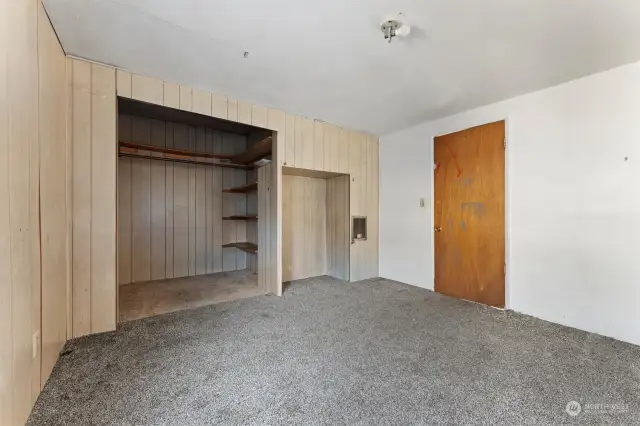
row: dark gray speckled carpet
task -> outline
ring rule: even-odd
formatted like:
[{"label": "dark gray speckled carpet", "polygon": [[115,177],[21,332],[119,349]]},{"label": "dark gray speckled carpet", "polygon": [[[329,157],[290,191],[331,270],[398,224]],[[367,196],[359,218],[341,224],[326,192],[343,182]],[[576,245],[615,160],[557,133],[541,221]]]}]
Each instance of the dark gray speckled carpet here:
[{"label": "dark gray speckled carpet", "polygon": [[[495,310],[384,279],[347,284],[325,277],[294,282],[282,297],[260,297],[135,321],[113,332],[70,341],[29,418],[29,425],[128,425],[301,424],[538,424],[640,424],[640,347],[553,324],[522,315]],[[573,417],[564,412],[568,400],[582,403],[582,412]],[[600,407],[588,404],[614,404]]]}]

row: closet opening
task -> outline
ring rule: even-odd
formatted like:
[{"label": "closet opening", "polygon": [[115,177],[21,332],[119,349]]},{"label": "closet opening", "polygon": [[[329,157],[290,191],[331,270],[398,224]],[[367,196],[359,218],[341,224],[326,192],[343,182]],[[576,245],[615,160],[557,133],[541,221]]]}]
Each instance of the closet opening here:
[{"label": "closet opening", "polygon": [[259,232],[270,225],[259,214],[260,205],[265,203],[271,174],[270,164],[274,134],[269,130],[199,114],[118,97],[118,217],[118,323],[171,312],[261,295],[265,293],[264,286],[259,285]]},{"label": "closet opening", "polygon": [[350,273],[350,248],[352,243],[350,217],[350,175],[288,167],[283,167],[282,194],[283,223],[282,240],[282,266],[283,282],[287,284],[292,281],[326,275],[330,276],[342,281],[349,281]]}]

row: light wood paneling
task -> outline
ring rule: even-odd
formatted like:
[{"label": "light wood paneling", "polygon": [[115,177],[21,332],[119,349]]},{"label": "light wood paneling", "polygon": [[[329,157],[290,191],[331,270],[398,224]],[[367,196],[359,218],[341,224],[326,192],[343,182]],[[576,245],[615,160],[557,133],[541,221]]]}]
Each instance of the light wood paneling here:
[{"label": "light wood paneling", "polygon": [[0,175],[0,425],[24,425],[43,383],[47,379],[66,336],[69,260],[69,162],[67,144],[67,62],[40,0],[18,0],[10,2],[0,2],[0,167],[3,171]]},{"label": "light wood paneling", "polygon": [[326,180],[296,176],[283,176],[283,280],[288,281],[322,275],[327,273],[326,246]]},{"label": "light wood paneling", "polygon": [[67,337],[67,288],[70,256],[68,252],[67,203],[67,170],[72,166],[67,163],[66,134],[66,108],[60,108],[67,101],[66,72],[66,59],[43,7],[39,3],[38,20],[39,117],[40,197],[41,271],[43,279],[41,292],[42,320],[41,338],[42,342],[42,363],[41,382],[43,386],[50,374]]},{"label": "light wood paneling", "polygon": [[163,105],[164,99],[163,83],[161,80],[136,74],[132,74],[131,81],[131,97],[134,99],[159,105]]},{"label": "light wood paneling", "polygon": [[116,299],[116,264],[116,169],[117,165],[116,102],[115,69],[92,63],[92,85],[91,120],[92,124],[91,141],[91,183],[92,187],[91,210],[91,331],[96,333],[115,329]]},{"label": "light wood paneling", "polygon": [[213,94],[211,97],[211,115],[216,118],[227,119],[228,115],[228,109],[227,98],[225,97]]},{"label": "light wood paneling", "polygon": [[163,99],[163,105],[172,108],[178,109],[180,105],[179,85],[175,84],[168,83],[164,82]]},{"label": "light wood paneling", "polygon": [[315,121],[314,124],[313,154],[313,170],[325,170],[324,161],[325,140],[324,139],[324,123],[319,121]]},{"label": "light wood paneling", "polygon": [[117,95],[118,96],[127,98],[131,98],[132,94],[132,76],[130,72],[122,70],[117,70],[116,73]]},{"label": "light wood paneling", "polygon": [[277,289],[274,289],[272,280],[273,278],[273,265],[272,261],[273,257],[273,245],[270,244],[272,236],[271,228],[270,224],[273,222],[271,218],[272,206],[271,187],[273,174],[272,169],[273,165],[270,164],[258,169],[258,191],[257,195],[258,207],[258,263],[257,268],[259,288],[266,293],[277,294]]},{"label": "light wood paneling", "polygon": [[[119,161],[119,214],[118,221],[119,249],[119,284],[144,281],[204,274],[223,271],[222,204],[223,172],[221,168],[121,157]],[[233,153],[242,151],[246,143],[243,137],[228,135],[208,129],[191,127],[181,124],[120,114],[119,119],[119,136],[135,143],[193,149],[205,152],[218,153],[224,152],[222,142],[224,135],[227,150]],[[226,248],[228,271],[246,268],[246,254],[235,248]],[[228,242],[246,241],[246,223],[224,221],[225,226],[230,225]],[[245,202],[240,194],[225,194],[228,198],[228,214],[237,214]],[[226,169],[230,187],[245,181],[247,171]],[[131,264],[141,273],[131,275]],[[138,240],[129,236],[138,236]]]},{"label": "light wood paneling", "polygon": [[197,89],[193,89],[193,112],[209,116],[213,115],[212,114],[211,94],[207,92]]},{"label": "light wood paneling", "polygon": [[179,88],[179,109],[186,111],[192,111],[193,101],[193,90],[191,87],[180,85]]},{"label": "light wood paneling", "polygon": [[327,263],[328,275],[347,281],[350,279],[349,269],[350,247],[350,229],[349,196],[350,180],[349,176],[341,176],[339,177],[331,178],[327,180]]},{"label": "light wood paneling", "polygon": [[83,61],[73,60],[73,124],[72,128],[73,138],[73,270],[73,336],[77,337],[91,333],[91,101],[91,64]]}]

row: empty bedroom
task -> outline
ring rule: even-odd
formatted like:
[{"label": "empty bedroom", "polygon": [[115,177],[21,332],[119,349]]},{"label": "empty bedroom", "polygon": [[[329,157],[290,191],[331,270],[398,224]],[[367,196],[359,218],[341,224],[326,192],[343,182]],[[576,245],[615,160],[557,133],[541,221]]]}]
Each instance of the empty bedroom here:
[{"label": "empty bedroom", "polygon": [[640,261],[640,2],[629,0],[323,0],[156,0],[0,0],[0,425],[227,425],[640,424]]}]

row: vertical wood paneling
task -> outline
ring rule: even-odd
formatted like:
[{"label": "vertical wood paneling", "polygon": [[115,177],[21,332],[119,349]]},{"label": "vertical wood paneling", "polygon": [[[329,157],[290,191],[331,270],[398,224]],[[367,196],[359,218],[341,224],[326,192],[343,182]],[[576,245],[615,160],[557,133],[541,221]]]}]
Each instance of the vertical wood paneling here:
[{"label": "vertical wood paneling", "polygon": [[349,176],[342,176],[333,178],[327,180],[327,250],[328,274],[336,278],[349,281],[349,252],[350,248],[349,211],[349,184],[350,180]]},{"label": "vertical wood paneling", "polygon": [[117,96],[128,98],[132,98],[132,75],[130,72],[118,69],[116,72]]},{"label": "vertical wood paneling", "polygon": [[[206,222],[206,170],[212,168],[206,166],[194,165],[195,173],[195,236],[196,239],[195,250],[196,261],[195,259],[195,275],[206,274],[207,269]],[[206,132],[204,128],[198,128],[196,131],[196,150],[203,153],[206,149]]]},{"label": "vertical wood paneling", "polygon": [[179,109],[186,111],[192,111],[193,106],[192,102],[193,100],[192,95],[193,89],[190,87],[179,85]]},{"label": "vertical wood paneling", "polygon": [[269,128],[274,130],[274,141],[272,152],[272,160],[270,174],[270,219],[267,237],[268,238],[267,245],[269,249],[268,258],[268,266],[265,279],[268,280],[267,286],[268,288],[267,292],[272,293],[278,296],[282,295],[282,166],[286,143],[286,114],[282,111],[269,109],[268,114],[268,122]]},{"label": "vertical wood paneling", "polygon": [[283,176],[283,280],[287,281],[306,278],[325,274],[327,269],[326,250],[326,195],[327,191],[326,180],[297,176]]},{"label": "vertical wood paneling", "polygon": [[339,133],[339,129],[331,124],[323,123],[324,157],[324,170],[332,172],[339,172],[338,167],[339,162],[338,155]]},{"label": "vertical wood paneling", "polygon": [[[150,246],[151,250],[151,260],[150,275],[152,280],[163,279],[166,277],[166,251],[165,247],[166,239],[166,179],[165,162],[155,161],[150,161],[151,219],[151,242]],[[156,120],[151,120],[150,127],[151,135],[150,140],[151,145],[164,147],[166,145],[165,138],[166,129],[164,121]]]},{"label": "vertical wood paneling", "polygon": [[228,115],[228,111],[227,98],[222,96],[213,94],[211,97],[211,115],[216,118],[227,119]]},{"label": "vertical wood paneling", "polygon": [[[231,194],[235,203],[235,207],[234,214],[247,215],[247,196],[244,194]],[[247,242],[247,237],[246,233],[247,227],[247,221],[236,221],[236,231],[235,242]],[[235,250],[236,262],[236,269],[241,270],[247,268],[247,252],[237,249],[232,249]],[[234,181],[234,186],[241,186],[247,184],[247,172],[243,170],[233,169],[235,174]],[[233,135],[233,141],[234,153],[239,153],[246,150],[246,138]]]},{"label": "vertical wood paneling", "polygon": [[319,121],[314,121],[314,128],[313,151],[313,170],[325,170],[324,161],[325,140],[324,139],[324,123]]},{"label": "vertical wood paneling", "polygon": [[228,99],[227,108],[227,119],[231,121],[237,122],[238,120],[238,101],[235,99],[230,98]]},{"label": "vertical wood paneling", "polygon": [[116,93],[115,70],[108,67],[92,64],[92,87],[91,120],[92,124],[91,141],[92,151],[91,174],[92,190],[91,204],[91,332],[98,332],[114,330],[116,325],[116,290],[117,286],[116,267],[116,167],[117,162],[116,131]]},{"label": "vertical wood paneling", "polygon": [[180,105],[179,85],[175,84],[164,82],[163,105],[172,108],[178,109]]},{"label": "vertical wood paneling", "polygon": [[[174,189],[174,164],[170,162],[165,162],[165,204],[166,208],[165,217],[165,278],[174,278]],[[165,125],[165,145],[168,147],[174,147],[174,123],[167,122]]]},{"label": "vertical wood paneling", "polygon": [[73,94],[73,244],[73,336],[77,337],[89,334],[91,330],[91,158],[91,63],[75,60],[72,67],[74,81]]},{"label": "vertical wood paneling", "polygon": [[132,74],[131,79],[131,97],[134,99],[159,105],[162,105],[164,100],[163,83],[161,80],[136,74]]},{"label": "vertical wood paneling", "polygon": [[271,216],[272,206],[272,171],[273,163],[258,169],[258,235],[258,263],[257,267],[259,287],[266,293],[277,294],[277,289],[274,289],[273,282],[273,246],[270,242],[272,238],[272,227],[273,221]]},{"label": "vertical wood paneling", "polygon": [[[132,170],[132,274],[134,282],[151,280],[151,160],[135,158],[131,158]],[[151,144],[151,130],[150,119],[134,117],[132,123],[132,140],[147,145]]]},{"label": "vertical wood paneling", "polygon": [[238,122],[246,124],[251,124],[252,118],[252,107],[251,103],[239,100],[237,103],[237,108],[238,112],[237,119]]},{"label": "vertical wood paneling", "polygon": [[350,143],[349,136],[350,132],[348,130],[340,128],[339,131],[339,137],[337,147],[337,157],[338,161],[337,168],[337,172],[346,174],[350,173],[349,161],[350,157]]},{"label": "vertical wood paneling", "polygon": [[[32,229],[32,261],[42,268],[33,267],[32,271],[35,282],[32,295],[32,319],[37,330],[37,324],[41,322],[41,341],[42,347],[40,383],[31,383],[36,392],[46,381],[66,340],[67,312],[68,251],[67,204],[67,171],[70,167],[67,161],[66,136],[66,108],[61,107],[67,99],[66,74],[66,58],[59,43],[42,5],[38,4],[39,134],[39,149],[31,149],[31,156],[34,165],[40,164],[39,174],[37,167],[31,167],[31,205],[35,207],[39,204],[40,215],[34,208],[31,225]],[[39,263],[37,250],[39,239],[41,256]],[[45,279],[39,282],[40,272]],[[40,236],[36,233],[39,225]],[[42,310],[37,309],[40,305]]]},{"label": "vertical wood paneling", "polygon": [[[189,246],[188,251],[189,255],[188,264],[188,268],[189,276],[196,275],[196,253],[197,251],[196,236],[196,165],[189,165],[188,184],[188,212]],[[192,127],[189,127],[188,132],[189,137],[188,142],[188,150],[195,150],[196,140],[196,129]]]},{"label": "vertical wood paneling", "polygon": [[[132,231],[131,214],[132,204],[131,184],[132,180],[131,173],[131,165],[132,159],[124,157],[118,159],[118,264],[119,284],[128,283],[132,281],[131,247],[132,243]],[[119,118],[118,127],[119,140],[128,141],[132,140],[131,132],[132,126],[132,121],[130,116],[125,116],[121,115]]]},{"label": "vertical wood paneling", "polygon": [[[227,220],[223,222],[222,244],[226,244],[236,242],[236,233],[237,221]],[[231,271],[237,269],[237,260],[236,253],[237,249],[233,248],[223,248],[223,271]],[[223,216],[230,216],[236,214],[236,206],[235,202],[236,194],[227,193],[223,193],[222,196],[223,211],[222,212]],[[222,184],[223,188],[230,188],[236,186],[235,178],[236,176],[236,171],[225,167],[222,171]],[[234,138],[230,135],[223,135],[222,140],[222,153],[227,154],[233,154],[235,151],[233,146]]]},{"label": "vertical wood paneling", "polygon": [[[222,246],[223,242],[223,203],[222,191],[223,187],[223,169],[216,167],[212,169],[212,175],[213,197],[212,201],[213,241],[213,272],[219,272],[223,271],[223,250]],[[222,152],[222,137],[220,133],[214,132],[212,136],[213,142],[213,152]]]},{"label": "vertical wood paneling", "polygon": [[212,114],[211,94],[207,92],[197,89],[193,89],[193,112],[209,116],[213,115]]},{"label": "vertical wood paneling", "polygon": [[296,123],[297,121],[296,116],[290,114],[286,114],[285,123],[285,139],[283,160],[282,163],[292,167],[296,167],[295,159],[296,159],[295,153],[296,127]]}]

